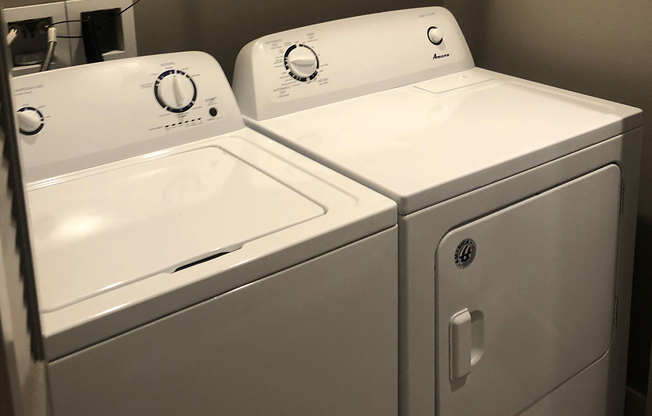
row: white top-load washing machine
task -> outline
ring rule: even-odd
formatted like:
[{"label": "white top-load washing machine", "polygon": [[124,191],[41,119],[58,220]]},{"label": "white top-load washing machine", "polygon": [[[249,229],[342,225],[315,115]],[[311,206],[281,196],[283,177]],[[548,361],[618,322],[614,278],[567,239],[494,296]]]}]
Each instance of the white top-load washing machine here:
[{"label": "white top-load washing machine", "polygon": [[622,412],[641,136],[641,112],[637,109],[476,68],[464,38],[453,16],[444,8],[432,7],[370,15],[326,23],[270,35],[251,42],[239,53],[233,86],[247,125],[394,199],[399,205],[399,412],[404,416],[612,415]]},{"label": "white top-load washing machine", "polygon": [[181,53],[101,63],[16,78],[14,84],[21,131],[20,141],[25,173],[50,392],[54,416],[88,415],[397,415],[397,204],[385,197],[245,127],[230,86],[215,59],[203,53]]}]

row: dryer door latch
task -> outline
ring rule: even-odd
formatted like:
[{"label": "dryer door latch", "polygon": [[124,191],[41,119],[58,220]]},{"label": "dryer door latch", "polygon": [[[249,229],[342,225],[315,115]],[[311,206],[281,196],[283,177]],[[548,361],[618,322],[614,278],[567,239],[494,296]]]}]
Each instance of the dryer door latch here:
[{"label": "dryer door latch", "polygon": [[450,349],[449,360],[451,380],[459,379],[467,376],[472,371],[472,367],[478,363],[484,353],[484,314],[479,311],[470,312],[467,308],[452,316],[450,323],[450,340],[449,345]]}]

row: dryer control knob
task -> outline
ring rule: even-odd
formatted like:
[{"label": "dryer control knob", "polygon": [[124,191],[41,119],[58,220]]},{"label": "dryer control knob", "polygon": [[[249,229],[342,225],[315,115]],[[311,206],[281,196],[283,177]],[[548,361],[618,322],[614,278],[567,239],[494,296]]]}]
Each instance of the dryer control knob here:
[{"label": "dryer control knob", "polygon": [[291,46],[286,52],[284,61],[286,68],[290,71],[290,75],[297,80],[303,82],[314,79],[317,75],[319,66],[319,61],[315,52],[308,46],[299,44]]},{"label": "dryer control knob", "polygon": [[427,35],[430,42],[436,45],[440,45],[443,41],[443,31],[439,28],[433,26],[428,29]]},{"label": "dryer control knob", "polygon": [[165,109],[171,112],[180,113],[190,110],[194,104],[197,98],[197,91],[196,86],[191,77],[182,71],[174,70],[170,70],[161,74],[158,78],[155,84],[155,95],[160,105]]},{"label": "dryer control knob", "polygon": [[18,112],[17,116],[19,127],[20,133],[24,135],[35,135],[43,129],[44,125],[44,118],[42,114],[38,109],[31,107],[22,107]]}]

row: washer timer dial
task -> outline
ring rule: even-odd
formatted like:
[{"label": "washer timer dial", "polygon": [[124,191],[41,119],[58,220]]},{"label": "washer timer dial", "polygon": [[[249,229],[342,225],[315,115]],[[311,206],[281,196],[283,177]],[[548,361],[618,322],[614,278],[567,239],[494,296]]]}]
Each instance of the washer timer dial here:
[{"label": "washer timer dial", "polygon": [[307,46],[302,44],[294,45],[287,49],[284,59],[285,67],[289,72],[290,76],[299,81],[304,82],[314,79],[317,76],[319,67],[319,60],[314,50]]},{"label": "washer timer dial", "polygon": [[156,99],[165,110],[175,113],[182,113],[191,109],[195,103],[197,98],[197,90],[196,85],[191,77],[187,74],[178,70],[169,70],[160,74],[157,79],[154,87]]}]

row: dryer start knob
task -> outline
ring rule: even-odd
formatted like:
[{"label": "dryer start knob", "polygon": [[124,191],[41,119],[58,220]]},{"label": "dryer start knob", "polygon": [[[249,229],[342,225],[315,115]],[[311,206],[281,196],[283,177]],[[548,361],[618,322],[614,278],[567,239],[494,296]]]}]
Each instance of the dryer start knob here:
[{"label": "dryer start knob", "polygon": [[443,41],[443,32],[440,28],[433,26],[428,29],[427,35],[430,42],[436,45],[440,45]]},{"label": "dryer start knob", "polygon": [[291,76],[296,80],[304,82],[314,79],[317,75],[319,66],[319,61],[315,52],[308,46],[299,44],[291,46],[286,52],[284,60],[286,69],[288,69]]},{"label": "dryer start knob", "polygon": [[24,107],[20,109],[19,108],[17,116],[20,133],[24,135],[34,135],[38,133],[43,129],[44,125],[44,118],[42,113],[38,109],[31,107]]}]

